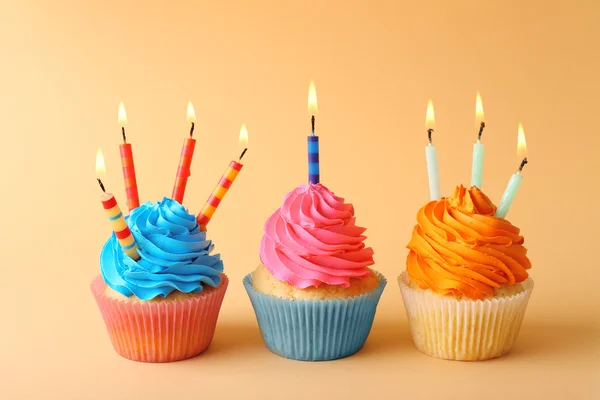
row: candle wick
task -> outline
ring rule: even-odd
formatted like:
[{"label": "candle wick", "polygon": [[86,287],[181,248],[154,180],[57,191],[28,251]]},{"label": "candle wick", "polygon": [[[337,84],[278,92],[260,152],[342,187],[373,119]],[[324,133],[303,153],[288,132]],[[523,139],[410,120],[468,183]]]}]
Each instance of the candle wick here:
[{"label": "candle wick", "polygon": [[246,148],[245,147],[241,154],[238,161],[241,161],[248,149]]},{"label": "candle wick", "polygon": [[122,126],[122,135],[124,143],[126,143],[126,135],[125,128],[126,127]]},{"label": "candle wick", "polygon": [[521,172],[526,164],[528,164],[528,160],[526,156],[522,161],[519,167],[519,172]]},{"label": "candle wick", "polygon": [[483,133],[483,131],[485,127],[485,122],[482,121],[480,125],[480,128],[478,134],[478,141],[480,141]]},{"label": "candle wick", "polygon": [[432,144],[432,134],[434,130],[431,128],[430,128],[427,130],[429,143]]},{"label": "candle wick", "polygon": [[195,123],[193,122],[191,122],[190,135],[191,138],[193,135],[193,134],[195,127]]},{"label": "candle wick", "polygon": [[311,124],[312,132],[312,136],[315,136],[315,117],[313,114],[311,117]]},{"label": "candle wick", "polygon": [[99,177],[98,179],[97,177],[98,184],[99,182],[100,187],[105,194],[106,192],[104,185]]}]

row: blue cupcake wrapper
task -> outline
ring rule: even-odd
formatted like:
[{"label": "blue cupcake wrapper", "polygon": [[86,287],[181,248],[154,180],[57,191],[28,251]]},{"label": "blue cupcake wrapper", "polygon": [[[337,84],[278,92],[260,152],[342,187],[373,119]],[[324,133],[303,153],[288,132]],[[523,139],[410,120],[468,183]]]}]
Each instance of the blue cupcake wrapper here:
[{"label": "blue cupcake wrapper", "polygon": [[286,358],[309,361],[325,361],[347,357],[357,352],[363,347],[370,332],[379,300],[387,282],[384,276],[374,270],[379,280],[378,287],[359,296],[345,299],[310,300],[295,300],[280,298],[257,291],[252,284],[252,273],[246,275],[243,282],[253,306],[264,342],[272,352]]}]

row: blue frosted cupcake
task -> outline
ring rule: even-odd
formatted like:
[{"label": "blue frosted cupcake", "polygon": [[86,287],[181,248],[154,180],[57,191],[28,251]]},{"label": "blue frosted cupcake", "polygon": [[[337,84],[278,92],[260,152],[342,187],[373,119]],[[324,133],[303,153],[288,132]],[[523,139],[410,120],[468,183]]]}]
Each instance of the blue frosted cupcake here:
[{"label": "blue frosted cupcake", "polygon": [[354,208],[321,184],[300,186],[286,196],[283,204],[266,222],[260,252],[262,264],[252,273],[245,277],[244,284],[254,308],[262,335],[266,345],[272,352],[287,358],[313,361],[338,359],[354,354],[362,348],[370,332],[378,303],[386,283],[384,276],[368,268],[373,265],[373,250],[365,246],[364,228],[355,225]]},{"label": "blue frosted cupcake", "polygon": [[181,204],[171,199],[166,198],[155,203],[148,202],[134,209],[127,219],[127,223],[138,245],[139,260],[134,260],[124,253],[114,233],[102,248],[100,259],[101,274],[92,283],[92,291],[101,312],[113,346],[117,353],[128,359],[145,362],[167,362],[185,359],[198,355],[206,349],[212,341],[220,308],[228,285],[227,277],[223,273],[223,262],[218,254],[212,255],[213,244],[199,228],[195,218]]}]

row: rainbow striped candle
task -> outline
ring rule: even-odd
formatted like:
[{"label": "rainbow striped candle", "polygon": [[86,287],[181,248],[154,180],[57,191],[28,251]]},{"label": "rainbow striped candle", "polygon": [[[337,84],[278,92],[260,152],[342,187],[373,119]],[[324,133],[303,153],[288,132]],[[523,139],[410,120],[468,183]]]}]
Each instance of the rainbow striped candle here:
[{"label": "rainbow striped candle", "polygon": [[240,162],[232,161],[221,178],[197,217],[197,222],[200,226],[201,230],[205,231],[208,223],[211,219],[218,206],[222,200],[243,166]]},{"label": "rainbow striped candle", "polygon": [[122,248],[123,252],[136,261],[140,258],[137,248],[137,244],[129,228],[113,194],[107,193],[103,193],[101,200],[103,207],[110,222],[113,230]]}]

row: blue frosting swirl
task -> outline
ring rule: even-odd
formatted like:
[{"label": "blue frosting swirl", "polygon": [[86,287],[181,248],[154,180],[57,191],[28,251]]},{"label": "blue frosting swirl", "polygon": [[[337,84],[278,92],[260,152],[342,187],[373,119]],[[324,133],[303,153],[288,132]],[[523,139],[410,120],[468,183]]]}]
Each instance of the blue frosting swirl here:
[{"label": "blue frosting swirl", "polygon": [[103,246],[100,258],[101,273],[106,284],[116,291],[128,297],[134,295],[143,300],[150,300],[157,296],[165,297],[175,290],[186,293],[203,291],[203,284],[215,287],[220,284],[223,264],[219,254],[210,255],[214,246],[210,240],[206,240],[206,232],[201,231],[194,217],[180,203],[168,198],[153,203],[147,202],[134,209],[126,219],[130,229],[138,245],[140,260],[135,261],[123,252],[114,233]]}]

